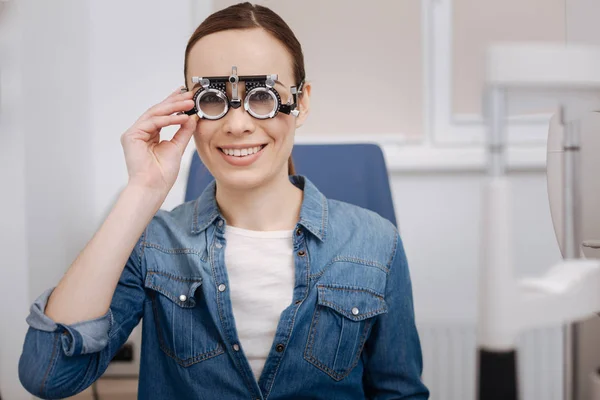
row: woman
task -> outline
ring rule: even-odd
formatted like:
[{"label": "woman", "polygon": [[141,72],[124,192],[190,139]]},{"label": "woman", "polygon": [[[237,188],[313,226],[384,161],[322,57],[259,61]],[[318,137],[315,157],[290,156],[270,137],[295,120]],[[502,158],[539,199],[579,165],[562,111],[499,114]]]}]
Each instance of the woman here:
[{"label": "woman", "polygon": [[[130,179],[108,217],[56,287],[45,292],[32,306],[20,367],[20,380],[31,393],[43,398],[66,398],[87,388],[103,373],[109,362],[143,316],[139,397],[145,399],[427,399],[429,393],[420,380],[422,365],[420,344],[414,321],[410,276],[401,240],[393,224],[369,211],[324,197],[308,179],[295,175],[291,157],[295,131],[309,114],[311,85],[306,82],[301,46],[285,22],[268,8],[243,3],[220,11],[207,18],[190,37],[185,56],[185,91],[178,90],[150,109],[121,137]],[[169,212],[158,210],[177,177],[183,152],[193,134],[199,155],[216,180],[200,197]],[[172,125],[182,125],[171,141],[160,141],[160,129]]]}]

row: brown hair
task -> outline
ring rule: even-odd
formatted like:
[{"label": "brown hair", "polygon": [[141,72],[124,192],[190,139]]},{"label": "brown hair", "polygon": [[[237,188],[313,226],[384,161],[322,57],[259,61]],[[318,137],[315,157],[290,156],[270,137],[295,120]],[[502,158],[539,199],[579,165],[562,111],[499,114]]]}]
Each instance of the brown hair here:
[{"label": "brown hair", "polygon": [[[184,67],[184,77],[187,83],[187,69],[189,53],[194,44],[204,36],[222,31],[234,29],[244,29],[261,28],[267,31],[282,43],[288,51],[292,60],[292,67],[295,80],[294,84],[298,85],[305,80],[304,56],[301,45],[290,28],[280,16],[267,7],[244,2],[223,9],[212,14],[203,21],[191,36],[186,47]],[[296,172],[291,155],[288,161],[288,174],[293,176]]]}]

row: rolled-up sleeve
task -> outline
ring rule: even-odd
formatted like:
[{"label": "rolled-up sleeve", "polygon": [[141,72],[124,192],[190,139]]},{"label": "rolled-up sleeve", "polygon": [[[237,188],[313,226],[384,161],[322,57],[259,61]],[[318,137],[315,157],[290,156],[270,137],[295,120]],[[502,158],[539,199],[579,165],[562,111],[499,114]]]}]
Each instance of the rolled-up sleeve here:
[{"label": "rolled-up sleeve", "polygon": [[70,397],[84,390],[103,374],[113,357],[125,342],[142,317],[145,294],[143,279],[145,275],[143,263],[143,234],[133,250],[124,268],[112,298],[108,312],[101,317],[68,325],[57,323],[45,314],[46,304],[54,289],[48,289],[35,300],[30,309],[30,313],[26,320],[29,326],[25,339],[19,363],[19,376],[21,383],[31,394],[44,399]]},{"label": "rolled-up sleeve", "polygon": [[40,331],[51,332],[62,331],[61,342],[62,348],[66,356],[73,356],[98,352],[105,348],[108,342],[111,328],[113,324],[113,317],[111,308],[104,316],[98,318],[69,325],[57,324],[45,314],[45,310],[48,300],[54,289],[54,288],[47,290],[35,300],[30,309],[30,313],[26,320],[29,326]]}]

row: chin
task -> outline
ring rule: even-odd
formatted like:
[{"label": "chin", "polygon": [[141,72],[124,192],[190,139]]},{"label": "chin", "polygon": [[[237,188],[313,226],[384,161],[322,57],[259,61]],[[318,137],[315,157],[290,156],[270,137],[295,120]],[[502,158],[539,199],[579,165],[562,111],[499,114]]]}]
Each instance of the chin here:
[{"label": "chin", "polygon": [[228,171],[224,171],[216,176],[215,177],[218,184],[234,190],[252,190],[264,185],[270,181],[272,177],[267,174],[263,171],[254,170],[248,169],[250,170]]}]

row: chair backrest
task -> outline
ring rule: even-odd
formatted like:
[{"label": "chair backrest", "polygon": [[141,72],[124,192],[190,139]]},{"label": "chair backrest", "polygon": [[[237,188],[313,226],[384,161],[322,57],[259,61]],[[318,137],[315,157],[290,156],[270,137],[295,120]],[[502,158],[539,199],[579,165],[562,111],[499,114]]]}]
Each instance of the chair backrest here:
[{"label": "chair backrest", "polygon": [[[371,210],[389,220],[396,226],[396,221],[388,174],[382,150],[376,144],[342,144],[312,145],[295,144],[292,154],[297,174],[306,176],[327,198],[339,200]],[[210,182],[214,179],[195,152],[192,159],[186,192],[185,201],[189,201],[198,197]]]}]

